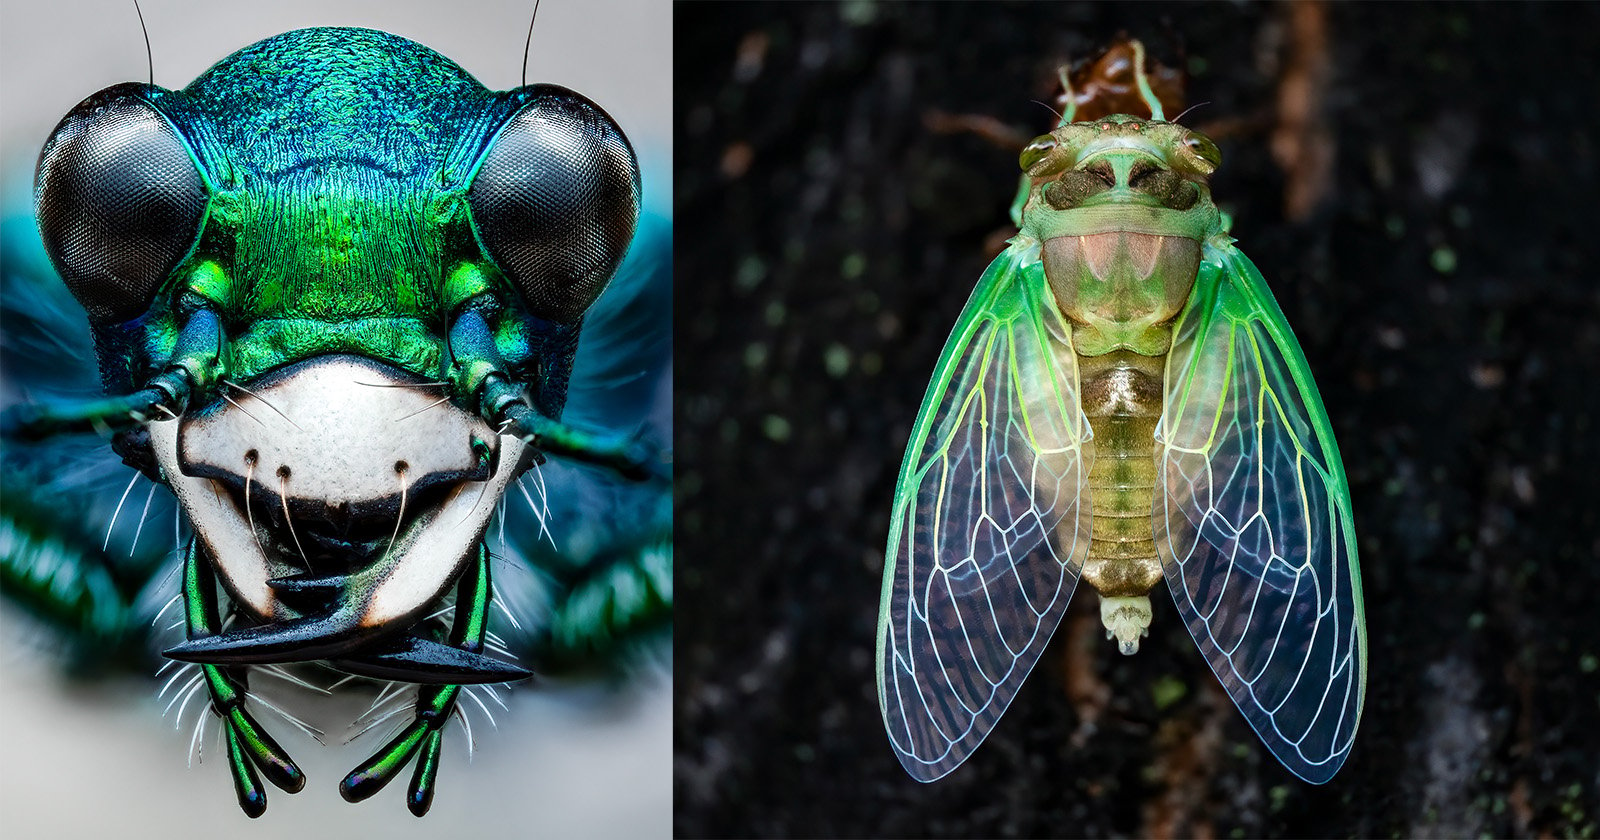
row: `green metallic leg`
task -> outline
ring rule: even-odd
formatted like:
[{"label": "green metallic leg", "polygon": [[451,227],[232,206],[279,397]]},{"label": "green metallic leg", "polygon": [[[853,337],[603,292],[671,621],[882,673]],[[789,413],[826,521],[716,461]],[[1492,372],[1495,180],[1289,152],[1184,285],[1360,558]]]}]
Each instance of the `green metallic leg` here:
[{"label": "green metallic leg", "polygon": [[610,436],[583,431],[543,415],[527,403],[522,385],[512,380],[506,371],[488,326],[480,313],[469,309],[460,315],[450,331],[450,346],[457,356],[455,381],[461,392],[476,394],[484,417],[504,433],[519,436],[538,452],[606,468],[631,481],[670,481],[670,468],[660,453],[652,450],[639,439]]},{"label": "green metallic leg", "polygon": [[[210,695],[212,708],[222,720],[229,753],[229,762],[240,807],[251,818],[260,816],[266,808],[266,797],[256,773],[257,768],[273,784],[291,794],[302,790],[307,778],[286,753],[243,707],[247,689],[242,669],[229,669],[203,663],[201,667]],[[214,573],[196,543],[190,546],[185,565],[184,590],[187,627],[190,638],[220,632],[220,623]]]},{"label": "green metallic leg", "polygon": [[135,619],[130,603],[138,587],[119,578],[117,564],[100,547],[94,537],[80,531],[81,521],[47,508],[45,502],[26,492],[33,479],[25,474],[6,472],[0,479],[7,492],[0,510],[0,593],[70,643],[71,668],[82,674],[100,673],[109,668],[133,666],[141,673],[147,672],[146,646],[149,623]]},{"label": "green metallic leg", "polygon": [[547,454],[607,468],[624,478],[635,481],[669,479],[667,466],[638,439],[601,435],[584,431],[545,417],[524,404],[512,404],[505,412],[509,424],[506,431],[518,435],[537,450]]},{"label": "green metallic leg", "polygon": [[148,380],[143,388],[130,394],[70,404],[26,404],[13,407],[0,414],[0,437],[26,441],[41,441],[58,435],[94,432],[108,434],[181,414],[193,395],[206,393],[215,383],[225,337],[219,317],[213,312],[200,310],[191,315],[178,336],[172,357],[163,371]]},{"label": "green metallic leg", "polygon": [[225,726],[224,730],[230,768],[233,776],[239,805],[248,817],[257,818],[265,812],[267,802],[265,793],[261,786],[255,768],[246,755],[239,736],[232,726]]},{"label": "green metallic leg", "polygon": [[545,674],[576,674],[625,657],[650,640],[671,635],[673,590],[673,555],[670,493],[657,496],[654,513],[647,520],[638,523],[633,534],[597,549],[589,561],[579,567],[552,574],[553,598],[540,632],[532,638],[530,660]]},{"label": "green metallic leg", "polygon": [[[374,795],[391,781],[413,756],[420,753],[408,792],[407,807],[417,817],[425,815],[431,806],[438,769],[443,726],[447,723],[462,689],[461,685],[422,685],[419,690],[414,721],[371,757],[349,773],[340,785],[341,796],[350,802],[359,802]],[[473,653],[481,653],[486,630],[490,589],[488,551],[480,545],[476,562],[464,573],[459,586],[456,613],[449,638],[450,644]]]}]

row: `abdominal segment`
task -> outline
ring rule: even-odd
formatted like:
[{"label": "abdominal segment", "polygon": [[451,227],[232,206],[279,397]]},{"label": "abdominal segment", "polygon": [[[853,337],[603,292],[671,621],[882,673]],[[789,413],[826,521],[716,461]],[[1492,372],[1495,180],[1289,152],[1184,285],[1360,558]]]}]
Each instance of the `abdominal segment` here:
[{"label": "abdominal segment", "polygon": [[1163,576],[1154,542],[1152,520],[1155,478],[1154,431],[1162,410],[1162,357],[1143,356],[1123,350],[1099,356],[1079,358],[1082,404],[1094,434],[1095,457],[1088,481],[1092,515],[1091,544],[1081,577],[1106,597],[1144,596]]},{"label": "abdominal segment", "polygon": [[1189,297],[1198,270],[1199,242],[1182,236],[1113,230],[1102,233],[1059,237],[1044,243],[1044,269],[1058,308],[1072,325],[1072,344],[1077,356],[1081,405],[1093,433],[1095,457],[1087,481],[1091,514],[1091,541],[1080,577],[1101,594],[1103,622],[1124,653],[1134,653],[1152,618],[1148,593],[1164,577],[1152,526],[1156,474],[1155,429],[1163,411],[1164,369],[1174,321]]}]

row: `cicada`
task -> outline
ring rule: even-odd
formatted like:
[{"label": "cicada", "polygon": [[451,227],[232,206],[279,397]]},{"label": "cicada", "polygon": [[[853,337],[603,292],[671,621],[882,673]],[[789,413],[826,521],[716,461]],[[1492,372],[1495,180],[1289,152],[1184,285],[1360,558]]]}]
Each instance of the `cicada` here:
[{"label": "cicada", "polygon": [[1271,752],[1308,783],[1328,782],[1347,758],[1361,717],[1367,647],[1349,491],[1332,428],[1299,344],[1256,266],[1235,246],[1208,186],[1222,158],[1212,139],[1167,119],[1147,76],[1142,46],[1133,41],[1136,93],[1150,115],[1113,114],[1074,123],[1075,96],[1068,95],[1059,127],[1023,148],[1020,231],[983,274],[943,349],[913,428],[895,490],[877,637],[877,685],[888,736],[903,766],[918,781],[938,780],[961,764],[990,732],[1043,652],[1081,579],[1098,594],[1104,630],[1123,654],[1135,654],[1155,615],[1149,593],[1163,578],[1183,622],[1222,685]]},{"label": "cicada", "polygon": [[[453,62],[416,42],[373,30],[317,27],[281,34],[234,53],[181,90],[128,82],[95,93],[64,116],[40,154],[35,195],[44,251],[89,320],[107,397],[90,403],[21,405],[4,417],[8,444],[99,430],[126,463],[175,495],[189,532],[174,581],[185,638],[163,652],[178,664],[185,697],[201,691],[218,721],[240,807],[253,818],[266,809],[265,780],[291,793],[305,786],[306,775],[259,721],[251,675],[309,662],[350,677],[418,687],[397,734],[338,784],[350,802],[369,798],[415,761],[406,804],[419,817],[431,806],[445,729],[472,686],[529,677],[491,632],[490,525],[509,490],[550,456],[588,463],[633,480],[665,481],[665,457],[638,439],[583,430],[561,421],[584,319],[627,255],[641,213],[638,159],[622,129],[600,106],[574,91],[547,83],[491,92]],[[137,625],[123,590],[141,570],[104,568],[35,524],[53,517],[9,496],[0,557],[8,594],[37,613],[79,622],[98,637],[125,642]],[[614,619],[670,610],[670,583],[655,581],[627,604],[603,604]],[[670,547],[653,543],[649,552],[670,572]]]}]

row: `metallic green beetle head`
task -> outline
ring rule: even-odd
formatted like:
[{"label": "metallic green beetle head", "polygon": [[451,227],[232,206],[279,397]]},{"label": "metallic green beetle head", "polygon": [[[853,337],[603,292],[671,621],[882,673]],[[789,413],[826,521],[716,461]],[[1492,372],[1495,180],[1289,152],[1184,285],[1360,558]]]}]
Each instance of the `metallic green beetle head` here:
[{"label": "metallic green beetle head", "polygon": [[560,417],[583,315],[617,270],[634,232],[640,197],[638,163],[622,131],[598,105],[552,84],[492,93],[444,56],[403,38],[363,29],[307,29],[270,38],[231,55],[181,91],[128,82],[94,94],[66,115],[42,150],[35,187],[40,227],[48,253],[94,328],[103,379],[112,394],[152,388],[182,412],[120,436],[117,451],[177,494],[229,592],[258,625],[252,643],[273,660],[328,658],[414,624],[449,587],[476,548],[501,493],[535,456],[518,436],[502,434],[506,405],[524,401],[545,418]]},{"label": "metallic green beetle head", "polygon": [[632,236],[639,199],[637,162],[620,128],[590,100],[555,85],[534,85],[503,93],[489,92],[449,60],[413,42],[367,29],[315,29],[286,33],[235,53],[179,92],[132,82],[97,92],[65,117],[41,153],[37,185],[40,225],[48,252],[95,327],[109,388],[131,390],[169,362],[186,316],[200,307],[219,314],[230,339],[217,373],[241,381],[318,353],[347,352],[378,358],[424,376],[435,376],[446,359],[446,321],[464,306],[483,310],[508,368],[539,384],[532,397],[550,417],[559,413],[577,324],[615,271]]}]

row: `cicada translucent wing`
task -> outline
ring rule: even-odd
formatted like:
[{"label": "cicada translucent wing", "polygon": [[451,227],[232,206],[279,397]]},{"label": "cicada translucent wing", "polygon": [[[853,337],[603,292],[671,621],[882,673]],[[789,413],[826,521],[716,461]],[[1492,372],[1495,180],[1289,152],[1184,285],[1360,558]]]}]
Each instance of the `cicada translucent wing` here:
[{"label": "cicada translucent wing", "polygon": [[1042,652],[1081,578],[1099,594],[1103,624],[1124,654],[1135,653],[1154,616],[1148,592],[1164,578],[1185,625],[1226,690],[1271,751],[1294,773],[1313,784],[1330,780],[1350,751],[1365,694],[1366,639],[1348,488],[1331,427],[1302,351],[1258,271],[1234,246],[1207,185],[1221,155],[1206,136],[1166,120],[1144,74],[1141,47],[1134,42],[1136,81],[1151,118],[1122,114],[1062,125],[1028,145],[1019,161],[1027,177],[1020,232],[984,274],[937,363],[896,487],[878,635],[878,688],[888,735],[905,769],[922,782],[940,778],[964,761],[995,725]]}]

